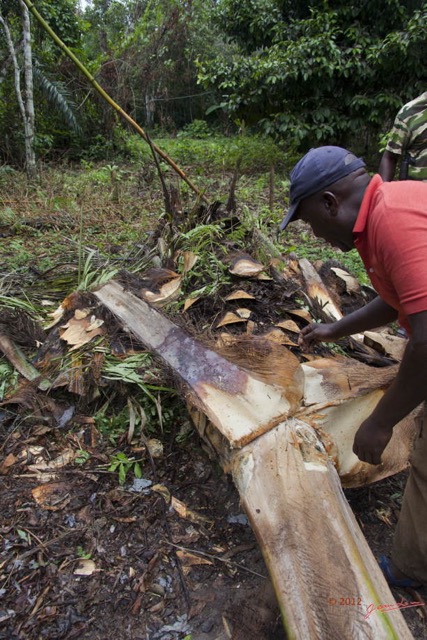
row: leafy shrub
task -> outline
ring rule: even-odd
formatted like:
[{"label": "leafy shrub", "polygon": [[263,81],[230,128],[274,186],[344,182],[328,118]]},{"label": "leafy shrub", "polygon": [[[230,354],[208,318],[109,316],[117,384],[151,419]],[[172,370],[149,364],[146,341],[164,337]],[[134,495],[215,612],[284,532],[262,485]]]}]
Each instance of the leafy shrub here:
[{"label": "leafy shrub", "polygon": [[2,165],[4,166],[0,166],[0,185],[5,185],[11,182],[15,177],[19,175],[19,172],[9,165]]},{"label": "leafy shrub", "polygon": [[279,170],[289,167],[289,160],[282,149],[270,138],[259,136],[245,135],[235,137],[213,136],[201,139],[187,137],[173,138],[167,138],[156,140],[156,144],[176,162],[180,165],[192,167],[192,171],[197,167],[208,174],[219,170],[232,171],[240,160],[240,171],[251,174],[268,171],[273,164]]},{"label": "leafy shrub", "polygon": [[198,119],[195,119],[189,124],[184,127],[177,135],[177,137],[193,138],[200,139],[208,138],[212,135],[212,131],[206,121]]}]

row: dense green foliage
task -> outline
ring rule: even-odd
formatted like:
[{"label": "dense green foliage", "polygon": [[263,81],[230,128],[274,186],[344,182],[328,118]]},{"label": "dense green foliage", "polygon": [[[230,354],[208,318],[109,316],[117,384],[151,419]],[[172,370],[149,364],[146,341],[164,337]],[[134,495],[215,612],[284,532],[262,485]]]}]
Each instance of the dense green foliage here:
[{"label": "dense green foliage", "polygon": [[[238,130],[253,128],[276,139],[285,151],[296,151],[324,141],[362,147],[364,153],[378,152],[378,134],[386,132],[399,106],[425,89],[426,30],[427,4],[421,0],[368,0],[358,4],[335,0],[184,0],[92,0],[82,9],[79,0],[34,0],[35,8],[111,97],[150,134],[194,135],[201,139],[214,131],[227,135]],[[32,16],[32,42],[34,67],[37,157],[47,161],[62,158],[111,158],[127,149],[126,125],[118,126],[118,114],[106,104],[78,69]],[[0,71],[0,160],[13,166],[22,166],[24,159],[24,138],[22,121],[15,97],[15,74],[6,44],[5,32],[0,23],[0,55],[3,61]],[[22,77],[22,26],[20,2],[13,0],[1,0],[0,13],[10,28]]]},{"label": "dense green foliage", "polygon": [[86,58],[97,61],[98,72],[97,80],[134,119],[151,129],[154,124],[170,130],[181,127],[197,117],[203,117],[206,109],[205,94],[197,85],[195,58],[202,53],[208,55],[212,40],[207,29],[209,3],[202,0],[183,2],[176,0],[130,0],[124,3],[110,0],[94,0],[84,15],[87,26],[85,45]]},{"label": "dense green foliage", "polygon": [[305,147],[325,142],[343,144],[356,143],[368,146],[370,136],[384,130],[402,103],[425,90],[425,62],[427,54],[427,5],[421,1],[403,0],[368,0],[362,3],[349,3],[342,0],[312,0],[307,3],[278,0],[220,0],[215,17],[233,45],[226,56],[222,54],[201,64],[200,76],[206,87],[215,87],[222,95],[221,107],[250,124],[256,122],[262,125],[264,132],[277,135],[292,145]]}]

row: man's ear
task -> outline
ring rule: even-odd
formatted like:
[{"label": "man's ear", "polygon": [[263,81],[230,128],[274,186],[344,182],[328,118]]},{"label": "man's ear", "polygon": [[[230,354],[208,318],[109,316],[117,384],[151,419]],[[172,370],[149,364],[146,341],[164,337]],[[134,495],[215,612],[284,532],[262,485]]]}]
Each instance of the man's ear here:
[{"label": "man's ear", "polygon": [[327,191],[322,193],[322,199],[326,210],[331,216],[335,217],[338,213],[338,201],[336,195],[331,192]]}]

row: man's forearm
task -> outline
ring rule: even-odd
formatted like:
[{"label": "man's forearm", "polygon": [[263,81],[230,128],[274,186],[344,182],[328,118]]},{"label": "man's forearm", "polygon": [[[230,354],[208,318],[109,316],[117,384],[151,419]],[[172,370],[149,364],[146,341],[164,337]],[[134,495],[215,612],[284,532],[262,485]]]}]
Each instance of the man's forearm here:
[{"label": "man's forearm", "polygon": [[336,323],[336,338],[339,338],[379,327],[394,321],[397,317],[397,311],[388,305],[379,297],[378,297],[360,309],[346,316],[341,320]]},{"label": "man's forearm", "polygon": [[373,421],[381,425],[392,427],[396,424],[427,398],[427,344],[414,346],[412,339],[408,344],[396,378],[376,407],[370,418]]}]

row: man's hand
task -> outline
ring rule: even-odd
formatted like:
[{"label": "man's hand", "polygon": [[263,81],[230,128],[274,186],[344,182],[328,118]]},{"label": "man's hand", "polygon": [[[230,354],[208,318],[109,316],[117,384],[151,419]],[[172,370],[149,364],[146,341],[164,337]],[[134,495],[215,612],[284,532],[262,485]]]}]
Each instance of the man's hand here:
[{"label": "man's hand", "polygon": [[302,330],[300,334],[298,343],[301,347],[306,348],[317,342],[333,342],[341,338],[381,326],[390,322],[397,318],[397,311],[385,303],[381,298],[377,297],[368,304],[335,322],[320,324],[314,323],[309,325]]},{"label": "man's hand", "polygon": [[298,344],[303,348],[307,348],[311,346],[315,343],[333,341],[337,339],[336,333],[337,329],[336,327],[337,323],[313,323],[302,329],[298,339]]},{"label": "man's hand", "polygon": [[392,436],[393,431],[393,427],[387,427],[381,426],[370,417],[362,423],[357,432],[354,440],[353,451],[358,457],[362,461],[377,465],[381,463],[381,456]]}]

